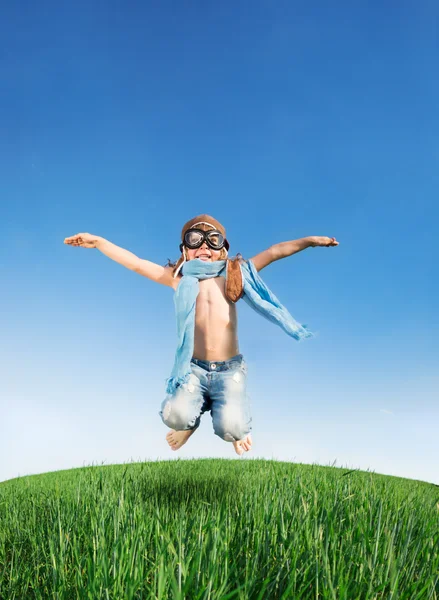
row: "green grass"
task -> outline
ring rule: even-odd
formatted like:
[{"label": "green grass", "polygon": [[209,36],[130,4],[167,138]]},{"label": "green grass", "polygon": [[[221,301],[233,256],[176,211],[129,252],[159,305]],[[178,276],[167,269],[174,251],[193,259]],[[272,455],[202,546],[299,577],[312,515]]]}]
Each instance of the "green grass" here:
[{"label": "green grass", "polygon": [[260,460],[194,459],[83,468],[11,480],[0,485],[0,600],[61,599],[176,599],[242,599],[307,599],[368,600],[389,599],[426,600],[439,598],[439,487],[423,482],[346,469]]}]

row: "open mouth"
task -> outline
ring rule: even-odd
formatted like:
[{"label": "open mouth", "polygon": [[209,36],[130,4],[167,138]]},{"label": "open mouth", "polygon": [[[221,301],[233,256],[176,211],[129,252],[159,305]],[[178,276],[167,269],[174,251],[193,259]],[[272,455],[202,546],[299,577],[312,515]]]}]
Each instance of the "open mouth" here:
[{"label": "open mouth", "polygon": [[201,254],[197,256],[197,258],[205,261],[210,259],[212,257],[209,255],[205,254]]}]

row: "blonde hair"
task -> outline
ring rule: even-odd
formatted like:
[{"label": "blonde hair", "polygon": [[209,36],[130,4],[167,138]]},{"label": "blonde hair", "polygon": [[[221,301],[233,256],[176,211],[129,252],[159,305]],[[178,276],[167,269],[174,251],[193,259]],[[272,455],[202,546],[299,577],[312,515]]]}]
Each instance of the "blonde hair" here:
[{"label": "blonde hair", "polygon": [[[180,268],[181,265],[188,260],[187,251],[188,250],[186,246],[183,246],[183,251],[180,257],[176,262],[171,262],[169,258],[166,266],[173,267],[173,277],[175,277],[176,273]],[[228,258],[228,254],[227,250],[224,246],[220,251],[220,254],[217,260],[225,260]],[[204,224],[197,224],[197,228],[202,230],[207,231],[215,229],[214,227],[208,225],[203,223]]]}]

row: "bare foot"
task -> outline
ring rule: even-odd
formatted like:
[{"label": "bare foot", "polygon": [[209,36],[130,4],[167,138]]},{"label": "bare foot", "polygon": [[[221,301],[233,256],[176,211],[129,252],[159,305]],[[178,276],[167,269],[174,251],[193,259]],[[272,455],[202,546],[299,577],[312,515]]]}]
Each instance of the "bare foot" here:
[{"label": "bare foot", "polygon": [[252,445],[252,440],[250,436],[250,434],[249,433],[246,437],[241,440],[233,442],[233,445],[237,454],[241,455],[245,452],[250,450]]},{"label": "bare foot", "polygon": [[168,443],[172,450],[178,450],[181,446],[185,444],[189,437],[194,433],[195,429],[187,430],[183,430],[177,431],[172,429],[166,434],[166,439]]}]

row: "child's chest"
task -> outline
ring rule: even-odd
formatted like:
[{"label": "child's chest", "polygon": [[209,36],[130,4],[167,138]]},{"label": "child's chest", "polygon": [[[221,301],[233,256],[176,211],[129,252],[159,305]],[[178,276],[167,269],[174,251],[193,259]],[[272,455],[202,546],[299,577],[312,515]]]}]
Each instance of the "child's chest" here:
[{"label": "child's chest", "polygon": [[212,278],[199,281],[199,291],[196,302],[195,320],[198,327],[221,325],[229,326],[230,323],[236,323],[237,317],[236,304],[229,300],[225,294],[226,286],[226,282],[225,277],[221,277]]},{"label": "child's chest", "polygon": [[227,306],[231,303],[225,295],[226,283],[225,277],[221,277],[212,278],[199,281],[199,293],[197,299],[197,305],[222,306]]},{"label": "child's chest", "polygon": [[[220,276],[203,280],[199,280],[199,292],[197,298],[197,307],[207,306],[227,307],[235,306],[235,303],[227,298],[226,293],[226,279]],[[179,276],[175,284],[174,289],[178,288],[179,281],[181,280],[181,276]]]},{"label": "child's chest", "polygon": [[235,323],[237,317],[235,304],[229,300],[225,294],[226,285],[226,281],[224,277],[217,277],[217,278],[202,280],[199,283],[199,292],[196,303],[196,313],[195,317],[197,325],[203,327],[208,325],[213,328],[227,326],[231,323]]}]

